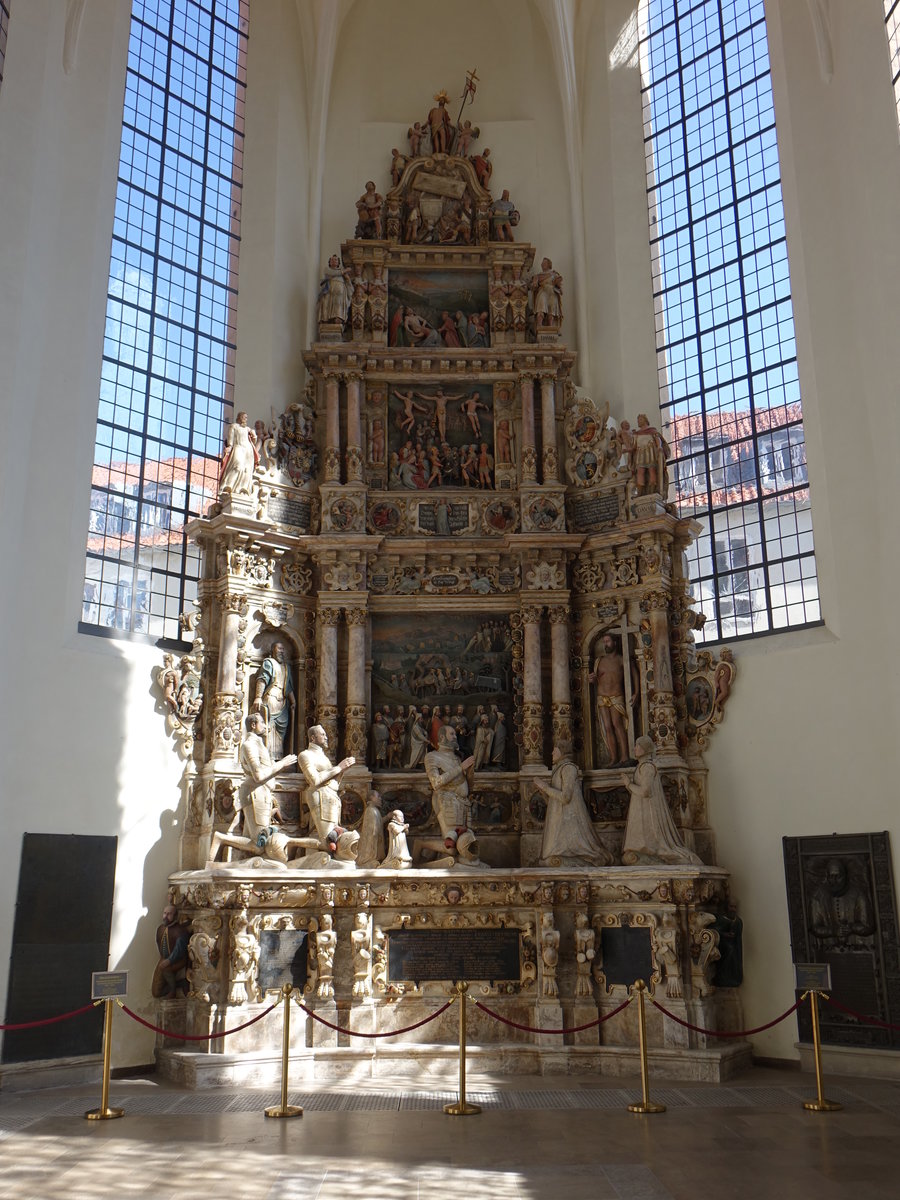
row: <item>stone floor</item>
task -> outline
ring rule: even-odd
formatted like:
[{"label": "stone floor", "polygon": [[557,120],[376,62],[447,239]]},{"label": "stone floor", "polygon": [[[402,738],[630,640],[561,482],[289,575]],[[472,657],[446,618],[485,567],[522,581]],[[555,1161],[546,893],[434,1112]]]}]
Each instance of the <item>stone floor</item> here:
[{"label": "stone floor", "polygon": [[845,1104],[842,1112],[817,1115],[803,1111],[800,1100],[815,1096],[810,1076],[756,1068],[723,1086],[695,1084],[651,1088],[651,1098],[669,1106],[664,1114],[638,1117],[624,1108],[639,1096],[639,1082],[617,1079],[614,1085],[592,1078],[471,1078],[469,1098],[484,1107],[481,1115],[451,1119],[440,1108],[456,1094],[383,1081],[323,1085],[290,1095],[306,1112],[299,1120],[266,1120],[261,1109],[279,1098],[269,1091],[186,1092],[152,1078],[112,1082],[111,1102],[126,1109],[123,1120],[87,1123],[82,1113],[99,1102],[98,1087],[0,1094],[0,1197],[18,1200],[172,1200],[198,1196],[210,1200],[498,1200],[693,1200],[706,1196],[721,1200],[875,1200],[898,1196],[897,1140],[900,1135],[900,1083],[844,1078],[826,1087],[828,1097]]}]

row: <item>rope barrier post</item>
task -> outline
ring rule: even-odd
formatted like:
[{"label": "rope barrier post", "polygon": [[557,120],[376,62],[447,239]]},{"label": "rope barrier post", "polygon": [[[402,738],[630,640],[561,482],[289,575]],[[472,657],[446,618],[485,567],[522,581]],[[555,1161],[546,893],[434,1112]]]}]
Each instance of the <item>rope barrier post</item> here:
[{"label": "rope barrier post", "polygon": [[282,988],[284,1014],[283,1019],[282,1070],[280,1105],[267,1107],[264,1111],[266,1117],[273,1118],[288,1118],[302,1116],[304,1111],[301,1106],[287,1104],[289,1065],[290,1023],[290,999],[294,987],[289,983],[285,983]]},{"label": "rope barrier post", "polygon": [[[821,1061],[821,1045],[818,1006],[818,990],[809,990],[801,999],[808,995],[810,998],[813,1036],[814,1060],[817,1090],[817,1097],[815,1101],[804,1101],[802,1106],[806,1111],[821,1112],[840,1111],[843,1106],[839,1103],[824,1098]],[[823,998],[828,999],[823,991]]]},{"label": "rope barrier post", "polygon": [[637,980],[633,986],[638,995],[638,1003],[639,1045],[642,1091],[642,1101],[627,1105],[628,1111],[634,1113],[649,1114],[665,1112],[667,1106],[651,1102],[649,1098],[649,1078],[644,995],[646,985],[643,980]]},{"label": "rope barrier post", "polygon": [[124,1115],[124,1108],[112,1108],[108,1105],[110,1076],[112,1029],[113,997],[106,997],[103,1002],[105,1006],[103,1042],[103,1063],[102,1070],[101,1103],[99,1108],[88,1110],[84,1115],[87,1120],[100,1120],[120,1118]]},{"label": "rope barrier post", "polygon": [[444,1106],[444,1112],[448,1115],[457,1116],[478,1114],[482,1111],[479,1106],[466,1102],[466,1028],[468,983],[464,981],[456,981],[456,990],[459,1003],[459,1101]]}]

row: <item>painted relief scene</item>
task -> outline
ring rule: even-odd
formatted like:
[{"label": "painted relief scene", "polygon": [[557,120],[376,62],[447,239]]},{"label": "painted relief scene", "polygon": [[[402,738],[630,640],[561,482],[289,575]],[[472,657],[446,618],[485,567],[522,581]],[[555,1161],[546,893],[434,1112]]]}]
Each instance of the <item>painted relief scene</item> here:
[{"label": "painted relief scene", "polygon": [[490,489],[494,487],[493,391],[490,385],[471,386],[434,385],[422,386],[410,384],[389,389],[388,413],[389,488],[415,490],[451,487]]},{"label": "painted relief scene", "polygon": [[388,292],[388,345],[397,347],[450,349],[483,348],[490,345],[488,287],[486,271],[423,271],[390,269]]},{"label": "painted relief scene", "polygon": [[475,756],[475,771],[515,769],[512,727],[512,637],[508,620],[497,615],[422,614],[413,627],[407,614],[378,615],[373,621],[372,710],[370,762],[374,770],[424,770],[424,754],[438,746],[438,731],[447,723],[455,729],[461,757]]}]

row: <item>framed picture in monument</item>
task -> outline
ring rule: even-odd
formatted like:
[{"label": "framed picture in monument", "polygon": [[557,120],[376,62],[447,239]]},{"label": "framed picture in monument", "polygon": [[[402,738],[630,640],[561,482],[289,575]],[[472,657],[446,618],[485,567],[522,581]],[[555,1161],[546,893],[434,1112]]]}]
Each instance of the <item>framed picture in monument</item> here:
[{"label": "framed picture in monument", "polygon": [[485,348],[490,345],[488,279],[486,270],[458,269],[421,269],[394,267],[389,271],[388,288],[388,346],[427,350]]},{"label": "framed picture in monument", "polygon": [[[824,1044],[875,1049],[900,1049],[900,1032],[862,1020],[867,1017],[885,1024],[900,1024],[900,952],[897,911],[888,832],[783,838],[783,844],[793,963],[827,963],[831,971],[833,1002],[819,1004],[821,1036]],[[812,1041],[811,1020],[807,1004],[797,1010],[801,1041]]]}]

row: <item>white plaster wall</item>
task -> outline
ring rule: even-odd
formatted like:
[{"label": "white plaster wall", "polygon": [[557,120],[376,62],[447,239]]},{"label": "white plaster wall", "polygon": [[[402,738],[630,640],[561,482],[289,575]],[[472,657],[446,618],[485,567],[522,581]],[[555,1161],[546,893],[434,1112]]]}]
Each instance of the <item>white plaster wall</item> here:
[{"label": "white plaster wall", "polygon": [[[740,675],[710,755],[711,821],[717,833],[720,862],[731,870],[745,923],[745,1015],[751,1027],[776,1015],[793,1000],[781,837],[888,830],[892,837],[895,877],[900,863],[900,824],[897,799],[897,626],[892,613],[898,585],[895,525],[898,446],[897,380],[900,374],[896,328],[900,302],[900,229],[896,218],[900,181],[900,153],[881,0],[846,0],[823,7],[830,18],[835,73],[829,82],[822,76],[808,5],[789,0],[766,0],[816,545],[826,630],[790,634],[736,646]],[[790,1020],[753,1040],[757,1055],[793,1058],[797,1024]]]},{"label": "white plaster wall", "polygon": [[[78,635],[83,562],[130,7],[128,0],[91,0],[85,11],[74,70],[62,72],[65,6],[55,0],[28,0],[13,7],[0,111],[0,395],[6,435],[1,449],[0,654],[7,699],[0,735],[5,831],[0,860],[0,996],[5,989],[21,838],[24,831],[119,835],[111,965],[134,971],[133,998],[143,997],[155,957],[153,938],[168,872],[176,865],[180,767],[155,708],[150,679],[160,653],[150,647]],[[815,523],[826,629],[739,645],[740,677],[711,753],[711,819],[745,919],[745,1014],[752,1025],[788,1006],[792,993],[781,849],[782,835],[889,829],[898,844],[895,635],[890,609],[898,571],[892,531],[898,442],[896,392],[900,153],[879,0],[844,0],[830,5],[835,75],[823,80],[806,3],[769,0],[770,35]],[[570,186],[553,61],[537,3],[462,2],[449,11],[435,0],[410,8],[399,0],[357,0],[341,32],[330,94],[319,229],[314,107],[309,96],[309,35],[293,0],[267,0],[254,8],[251,28],[237,363],[237,402],[257,416],[292,399],[303,382],[300,358],[311,320],[308,279],[354,228],[356,199],[369,176],[386,190],[390,147],[425,113],[438,86],[458,95],[466,67],[477,66],[482,81],[472,114],[495,158],[494,187],[508,186],[523,215],[519,233],[571,278]],[[634,7],[625,0],[599,0],[581,11],[579,51],[592,374],[584,383],[622,415],[632,415],[657,395],[637,67],[614,53]],[[150,1061],[152,1037],[118,1020],[117,1065]],[[795,1027],[789,1022],[755,1040],[759,1054],[792,1058]]]},{"label": "white plaster wall", "polygon": [[[0,91],[0,384],[4,429],[0,468],[3,519],[0,523],[0,654],[5,700],[0,739],[4,828],[0,857],[0,996],[5,997],[22,833],[115,834],[119,837],[110,966],[133,971],[132,997],[142,1009],[155,958],[154,934],[170,868],[177,862],[176,809],[180,769],[151,696],[151,667],[160,660],[157,649],[78,635],[101,351],[130,14],[128,0],[91,0],[84,11],[74,67],[68,75],[62,70],[66,6],[55,0],[32,0],[12,6],[4,79]],[[116,1019],[115,1065],[151,1061],[152,1036],[121,1017]]]}]

